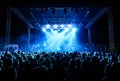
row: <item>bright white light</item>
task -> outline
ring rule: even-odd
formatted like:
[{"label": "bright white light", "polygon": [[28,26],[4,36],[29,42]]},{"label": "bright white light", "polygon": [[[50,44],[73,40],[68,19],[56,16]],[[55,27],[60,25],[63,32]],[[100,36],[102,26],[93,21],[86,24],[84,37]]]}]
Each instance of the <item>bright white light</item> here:
[{"label": "bright white light", "polygon": [[60,32],[62,30],[59,29],[56,31]]},{"label": "bright white light", "polygon": [[53,31],[54,34],[57,35],[57,31]]},{"label": "bright white light", "polygon": [[44,28],[41,29],[43,30],[41,31],[46,32],[46,29]]},{"label": "bright white light", "polygon": [[70,24],[68,24],[69,29],[71,27],[73,26]]},{"label": "bright white light", "polygon": [[53,29],[51,29],[51,32],[53,32]]},{"label": "bright white light", "polygon": [[48,24],[44,26],[47,28],[50,28],[50,25]]},{"label": "bright white light", "polygon": [[56,24],[54,24],[53,27],[56,28],[59,26]]},{"label": "bright white light", "polygon": [[[77,37],[76,39],[77,35],[76,37],[76,32],[75,32],[77,28],[75,26],[70,28],[66,27],[65,26],[64,31],[60,32],[62,31],[59,32],[59,30],[62,30],[60,29],[55,29],[53,28],[47,29],[45,26],[40,30],[43,31],[45,36],[42,37],[38,40],[35,41],[39,43],[40,44],[36,47],[37,48],[33,47],[33,50],[42,51],[48,51],[46,52],[51,51],[56,51],[54,52],[61,51],[71,51],[69,52],[74,51],[79,48],[76,46],[78,46]],[[51,32],[48,31],[49,29],[50,31]],[[53,26],[52,24],[51,27]]]},{"label": "bright white light", "polygon": [[76,32],[77,29],[76,28],[72,28],[72,31],[75,32]]},{"label": "bright white light", "polygon": [[69,29],[67,28],[65,28],[65,30],[67,33]]},{"label": "bright white light", "polygon": [[65,26],[62,24],[59,26],[63,28]]}]

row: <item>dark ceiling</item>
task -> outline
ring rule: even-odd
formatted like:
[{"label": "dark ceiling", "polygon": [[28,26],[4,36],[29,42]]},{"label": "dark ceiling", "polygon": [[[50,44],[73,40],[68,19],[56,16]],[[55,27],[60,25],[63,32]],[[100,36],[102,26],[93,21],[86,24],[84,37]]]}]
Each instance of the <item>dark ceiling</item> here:
[{"label": "dark ceiling", "polygon": [[77,6],[76,7],[80,6],[78,7],[83,6],[88,6],[86,7],[91,6],[103,6],[101,7],[106,6],[112,6],[113,2],[112,0],[5,0],[3,1],[1,0],[1,6],[5,6],[3,7],[7,6],[16,7],[42,7],[40,6],[45,7],[49,7],[47,6],[51,7],[55,6],[58,7],[58,6],[60,7],[63,6],[61,7],[65,6],[63,7],[67,6],[65,7],[71,6],[75,6],[73,7]]}]

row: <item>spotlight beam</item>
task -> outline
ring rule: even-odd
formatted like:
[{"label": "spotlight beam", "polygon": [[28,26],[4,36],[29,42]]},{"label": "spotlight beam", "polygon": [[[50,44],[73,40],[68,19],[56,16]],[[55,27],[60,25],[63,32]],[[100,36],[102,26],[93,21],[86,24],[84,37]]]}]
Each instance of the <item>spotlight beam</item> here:
[{"label": "spotlight beam", "polygon": [[11,8],[11,11],[16,15],[26,24],[31,28],[35,28],[33,26],[22,13],[16,8]]},{"label": "spotlight beam", "polygon": [[87,23],[86,28],[88,28],[92,26],[99,18],[107,12],[108,12],[109,9],[107,8],[101,8],[103,9],[99,9],[101,10],[92,18],[90,22]]}]

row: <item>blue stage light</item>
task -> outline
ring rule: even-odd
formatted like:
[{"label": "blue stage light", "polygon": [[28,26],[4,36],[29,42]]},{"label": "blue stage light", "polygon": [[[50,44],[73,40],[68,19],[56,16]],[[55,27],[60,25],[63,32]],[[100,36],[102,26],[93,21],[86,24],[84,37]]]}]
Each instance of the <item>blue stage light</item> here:
[{"label": "blue stage light", "polygon": [[57,26],[59,25],[55,24],[52,26],[56,29],[59,27]]},{"label": "blue stage light", "polygon": [[64,25],[62,24],[59,26],[62,28],[64,28]]},{"label": "blue stage light", "polygon": [[68,27],[71,28],[72,26],[72,24],[68,24]]},{"label": "blue stage light", "polygon": [[49,29],[51,27],[50,24],[45,25],[46,28]]},{"label": "blue stage light", "polygon": [[76,32],[77,29],[75,27],[71,29],[73,30],[71,31]]},{"label": "blue stage light", "polygon": [[[74,24],[74,26],[69,24],[69,26],[64,24],[56,25],[58,24],[51,25],[47,25],[49,24],[45,25],[42,29],[43,32],[42,33],[44,33],[42,38],[42,35],[38,41],[37,39],[37,41],[40,45],[35,48],[36,47],[32,47],[37,50],[37,49],[41,49],[43,51],[55,51],[53,52],[58,51],[75,51],[75,50],[80,48],[76,47],[79,45],[77,38],[77,34],[76,31],[78,31],[76,26]],[[41,33],[39,34],[43,35]]]},{"label": "blue stage light", "polygon": [[69,30],[69,28],[64,28],[65,32],[68,32]]},{"label": "blue stage light", "polygon": [[44,28],[41,29],[43,30],[41,31],[46,32],[46,29]]}]

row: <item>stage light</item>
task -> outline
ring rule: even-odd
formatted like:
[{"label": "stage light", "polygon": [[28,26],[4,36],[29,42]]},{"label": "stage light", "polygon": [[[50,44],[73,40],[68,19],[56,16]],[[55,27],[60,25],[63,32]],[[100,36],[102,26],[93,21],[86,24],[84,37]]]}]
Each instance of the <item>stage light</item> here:
[{"label": "stage light", "polygon": [[41,29],[43,30],[41,31],[46,32],[46,29],[44,28]]},{"label": "stage light", "polygon": [[65,26],[62,24],[59,26],[62,28]]},{"label": "stage light", "polygon": [[76,28],[72,28],[72,31],[75,32],[76,32],[77,29]]},{"label": "stage light", "polygon": [[52,26],[56,29],[58,26],[59,25],[55,24]]},{"label": "stage light", "polygon": [[68,28],[64,28],[64,29],[67,33],[69,30]]},{"label": "stage light", "polygon": [[[62,51],[77,51],[75,50],[80,48],[77,47],[79,44],[77,37],[77,34],[79,34],[75,31],[78,31],[77,26],[73,24],[61,24],[63,23],[59,24],[55,23],[54,24],[50,25],[52,24],[45,24],[41,29],[40,34],[42,35],[37,35],[42,37],[39,38],[39,36],[36,41],[35,40],[35,44],[37,42],[40,44],[35,46],[37,47],[30,47],[34,49],[32,50],[44,51],[48,51],[46,52],[50,51],[54,51],[55,52],[60,51],[64,52]],[[45,34],[42,34],[43,32]]]},{"label": "stage light", "polygon": [[50,24],[45,25],[46,28],[49,29],[50,28]]},{"label": "stage light", "polygon": [[52,32],[55,30],[52,28],[49,30]]},{"label": "stage light", "polygon": [[53,31],[53,34],[57,35],[57,32],[59,31]]},{"label": "stage light", "polygon": [[72,26],[72,24],[68,24],[68,27],[71,28]]}]

